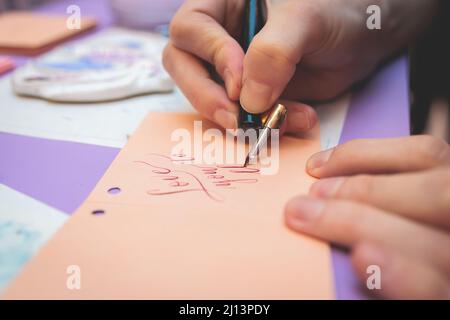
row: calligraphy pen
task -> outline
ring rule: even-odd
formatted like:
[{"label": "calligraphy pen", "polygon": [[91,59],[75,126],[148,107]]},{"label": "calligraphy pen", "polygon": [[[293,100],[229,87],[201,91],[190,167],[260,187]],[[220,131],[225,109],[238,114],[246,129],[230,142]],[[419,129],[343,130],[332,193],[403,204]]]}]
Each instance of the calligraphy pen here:
[{"label": "calligraphy pen", "polygon": [[[246,158],[244,165],[245,167],[252,161],[256,160],[259,152],[265,145],[272,129],[279,129],[286,118],[287,110],[285,106],[281,104],[277,104],[265,118],[260,114],[254,114],[247,112],[241,105],[239,116],[239,127],[245,130],[250,129],[261,129],[256,142],[251,148]],[[244,24],[241,45],[245,52],[247,51],[250,44],[256,34],[261,30],[265,23],[267,15],[267,5],[266,0],[247,0],[245,5],[244,14]]]}]

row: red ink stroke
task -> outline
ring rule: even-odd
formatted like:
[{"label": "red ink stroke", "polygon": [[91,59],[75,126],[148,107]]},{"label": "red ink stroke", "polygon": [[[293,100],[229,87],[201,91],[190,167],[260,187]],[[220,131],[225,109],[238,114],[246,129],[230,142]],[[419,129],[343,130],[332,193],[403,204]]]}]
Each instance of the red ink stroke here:
[{"label": "red ink stroke", "polygon": [[[188,157],[184,154],[173,154],[172,156],[168,156],[154,153],[149,153],[146,155],[152,156],[164,158],[173,162],[186,162],[193,161],[196,160],[192,157]],[[180,158],[181,159],[176,159],[176,158]]]},{"label": "red ink stroke", "polygon": [[167,174],[171,172],[171,170],[163,167],[159,167],[151,164],[145,161],[144,161],[138,160],[140,161],[134,161],[135,163],[139,163],[144,164],[150,166],[154,168],[156,168],[156,170],[152,170],[153,173],[160,174]]},{"label": "red ink stroke", "polygon": [[259,173],[260,171],[259,169],[255,168],[244,167],[240,165],[219,165],[216,167],[224,169],[233,169],[228,171],[230,172],[235,173]]},{"label": "red ink stroke", "polygon": [[216,185],[217,186],[231,186],[232,183],[255,183],[259,180],[255,179],[224,179],[226,180],[222,180],[215,182],[212,183]]},{"label": "red ink stroke", "polygon": [[[234,183],[256,183],[258,179],[226,179],[224,175],[218,173],[218,169],[227,169],[231,173],[259,173],[260,169],[244,167],[240,165],[219,165],[215,166],[205,165],[199,165],[191,163],[184,163],[187,161],[192,161],[196,159],[187,157],[183,154],[175,154],[169,157],[161,154],[149,153],[148,155],[165,159],[173,163],[183,164],[199,168],[206,177],[211,180],[213,185],[222,189],[236,189],[231,185]],[[173,175],[178,172],[189,176],[197,182],[198,188],[195,187],[168,191],[163,191],[160,189],[154,189],[147,191],[147,194],[152,195],[165,195],[196,191],[203,193],[212,200],[220,202],[224,200],[224,198],[215,194],[205,186],[197,176],[187,171],[181,170],[173,170],[155,165],[145,161],[134,161],[135,163],[139,163],[147,165],[153,168],[152,172],[158,174],[158,176],[152,176],[155,178],[159,178],[163,180],[170,181],[169,187],[186,187],[191,184],[180,180],[180,175]]]},{"label": "red ink stroke", "polygon": [[179,190],[169,191],[161,191],[158,189],[154,189],[147,192],[148,194],[153,195],[163,195],[179,193],[197,191],[203,192],[205,194],[212,200],[220,202],[224,200],[223,198],[218,196],[214,194],[209,190],[206,187],[200,180],[199,178],[192,174],[186,171],[182,170],[175,170],[172,172],[178,172],[189,175],[190,176],[198,183],[199,187],[200,188],[195,188]]}]

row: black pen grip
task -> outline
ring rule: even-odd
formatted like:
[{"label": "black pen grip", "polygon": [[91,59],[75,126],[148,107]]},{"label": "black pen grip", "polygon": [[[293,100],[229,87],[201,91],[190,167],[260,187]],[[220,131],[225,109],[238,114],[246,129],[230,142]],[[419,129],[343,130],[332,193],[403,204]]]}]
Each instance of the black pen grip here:
[{"label": "black pen grip", "polygon": [[[260,31],[266,22],[267,12],[266,0],[246,0],[244,11],[244,21],[240,44],[244,51],[246,52],[255,35]],[[262,125],[261,115],[257,114],[253,114],[246,111],[241,106],[239,116],[239,126],[244,129],[255,128],[260,128]]]}]

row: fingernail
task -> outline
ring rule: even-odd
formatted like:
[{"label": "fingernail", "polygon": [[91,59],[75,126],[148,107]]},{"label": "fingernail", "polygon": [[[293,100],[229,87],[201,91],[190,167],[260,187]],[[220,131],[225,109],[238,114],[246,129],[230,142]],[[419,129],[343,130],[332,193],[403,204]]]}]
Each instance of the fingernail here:
[{"label": "fingernail", "polygon": [[324,203],[322,200],[309,197],[298,197],[288,202],[287,209],[286,209],[290,218],[294,219],[295,223],[305,224],[317,219],[320,215],[324,207]]},{"label": "fingernail", "polygon": [[335,148],[333,148],[315,154],[308,160],[307,164],[307,168],[308,170],[312,170],[317,169],[322,167],[326,164],[330,157],[334,149]]},{"label": "fingernail", "polygon": [[269,106],[271,102],[272,94],[273,90],[271,86],[249,79],[244,82],[241,93],[240,101],[242,105],[248,112],[255,113],[259,113],[265,111]]},{"label": "fingernail", "polygon": [[224,109],[219,109],[217,110],[216,110],[213,117],[215,122],[219,124],[222,127],[226,129],[236,129],[237,127],[237,117],[233,113],[229,112]]},{"label": "fingernail", "polygon": [[330,198],[337,194],[338,191],[340,187],[345,180],[345,178],[341,177],[337,178],[332,178],[320,180],[316,182],[311,186],[309,194],[315,196],[322,198]]},{"label": "fingernail", "polygon": [[307,111],[301,110],[303,111],[299,111],[291,112],[289,115],[289,121],[294,130],[303,131],[311,128],[311,121],[309,117],[309,115]]},{"label": "fingernail", "polygon": [[228,97],[232,100],[236,100],[238,98],[238,94],[237,87],[233,79],[233,76],[231,70],[227,68],[227,69],[224,70],[224,80],[227,93]]}]

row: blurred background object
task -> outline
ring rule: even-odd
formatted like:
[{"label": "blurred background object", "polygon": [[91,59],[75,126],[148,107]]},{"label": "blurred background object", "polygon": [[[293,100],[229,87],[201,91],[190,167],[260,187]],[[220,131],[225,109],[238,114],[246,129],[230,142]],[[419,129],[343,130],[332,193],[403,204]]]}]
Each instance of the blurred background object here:
[{"label": "blurred background object", "polygon": [[0,0],[0,11],[16,9],[14,10],[20,10],[27,9],[43,4],[47,2],[56,1],[54,0]]},{"label": "blurred background object", "polygon": [[441,1],[441,7],[438,15],[434,20],[432,25],[429,30],[412,48],[410,54],[411,107],[411,126],[413,134],[417,134],[428,133],[443,139],[450,141],[449,132],[450,114],[449,110],[450,94],[450,0]]},{"label": "blurred background object", "polygon": [[173,91],[173,82],[162,66],[161,53],[167,41],[165,37],[152,33],[119,28],[110,28],[82,40],[59,47],[30,61],[23,67],[18,69],[12,74],[11,83],[15,93],[20,95],[31,96],[59,102],[84,103],[116,100],[151,93],[168,93]]},{"label": "blurred background object", "polygon": [[[114,16],[116,25],[137,29],[145,29],[159,32],[167,35],[168,26],[171,19],[184,0],[109,0],[112,12]],[[29,9],[46,3],[60,1],[58,0],[0,0],[0,11],[13,10],[20,10]],[[77,4],[77,0],[73,0],[73,4]]]},{"label": "blurred background object", "polygon": [[118,25],[138,29],[143,29],[156,31],[168,35],[168,26],[173,16],[179,7],[183,2],[183,0],[110,0],[112,11],[115,17],[115,20]]},{"label": "blurred background object", "polygon": [[10,58],[6,56],[1,56],[0,54],[0,75],[14,68],[14,61]]}]

